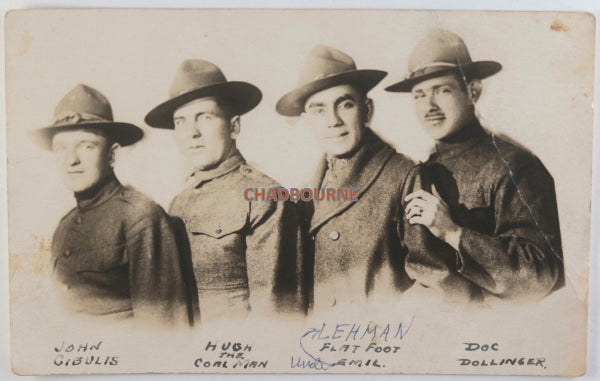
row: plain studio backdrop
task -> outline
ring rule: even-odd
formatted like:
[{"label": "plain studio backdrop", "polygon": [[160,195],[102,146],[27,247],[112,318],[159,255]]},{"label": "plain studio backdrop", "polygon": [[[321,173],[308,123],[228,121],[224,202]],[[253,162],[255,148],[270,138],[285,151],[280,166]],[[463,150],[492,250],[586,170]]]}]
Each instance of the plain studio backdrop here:
[{"label": "plain studio backdrop", "polygon": [[142,120],[148,111],[168,98],[168,89],[179,64],[188,57],[209,60],[220,67],[228,79],[252,82],[264,92],[259,106],[241,118],[242,132],[237,144],[246,160],[287,187],[301,187],[309,178],[321,152],[308,129],[297,119],[284,118],[276,113],[275,104],[282,95],[296,87],[299,73],[310,49],[317,44],[331,45],[353,57],[359,69],[380,69],[390,73],[370,94],[375,103],[375,114],[369,126],[398,150],[417,160],[426,160],[432,142],[418,124],[411,95],[385,92],[383,88],[404,78],[411,49],[432,28],[445,28],[463,37],[474,60],[494,60],[503,64],[502,72],[483,81],[483,94],[476,106],[484,126],[497,133],[507,135],[536,154],[555,178],[568,287],[560,291],[584,301],[587,296],[590,218],[594,57],[594,17],[572,13],[509,13],[505,12],[319,11],[196,10],[176,11],[152,10],[48,10],[10,13],[7,19],[7,93],[9,240],[11,256],[11,294],[25,297],[27,289],[35,289],[27,272],[46,265],[52,233],[61,217],[75,205],[73,195],[61,185],[50,153],[37,148],[26,135],[29,130],[50,125],[57,102],[79,82],[96,88],[110,99],[115,120],[134,123],[143,128],[147,137],[133,148],[121,150],[116,171],[120,180],[147,194],[166,208],[182,187],[187,174],[170,131],[149,128]]},{"label": "plain studio backdrop", "polygon": [[443,27],[463,37],[474,60],[495,60],[503,64],[502,72],[485,80],[483,95],[476,106],[485,126],[498,133],[506,134],[534,152],[540,158],[555,179],[568,280],[582,293],[586,291],[589,236],[592,150],[593,50],[593,18],[576,14],[480,12],[322,11],[267,11],[213,10],[159,11],[65,10],[61,11],[30,11],[7,21],[7,56],[9,229],[11,252],[35,255],[40,239],[48,240],[60,218],[74,206],[74,197],[61,185],[50,154],[33,145],[26,134],[28,130],[52,124],[55,104],[78,83],[88,84],[105,94],[111,103],[115,120],[131,122],[145,129],[146,138],[134,147],[120,151],[117,172],[122,182],[134,186],[167,208],[188,174],[169,130],[151,129],[142,120],[150,109],[167,99],[168,88],[180,63],[187,58],[200,58],[217,64],[229,80],[249,81],[261,89],[264,98],[257,108],[242,117],[242,132],[237,145],[248,161],[284,185],[300,187],[307,181],[321,153],[308,128],[299,121],[278,115],[274,107],[280,96],[296,87],[301,66],[313,45],[326,44],[352,55],[358,68],[386,70],[389,74],[370,94],[376,109],[370,126],[399,151],[417,160],[425,160],[433,143],[416,120],[411,95],[385,92],[383,88],[403,78],[413,46],[433,27]]}]

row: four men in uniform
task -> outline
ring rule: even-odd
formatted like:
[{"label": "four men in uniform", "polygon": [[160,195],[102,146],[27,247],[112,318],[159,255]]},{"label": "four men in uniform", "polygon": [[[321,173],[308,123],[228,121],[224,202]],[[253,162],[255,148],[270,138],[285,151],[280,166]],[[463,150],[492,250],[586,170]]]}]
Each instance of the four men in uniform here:
[{"label": "four men in uniform", "polygon": [[[151,110],[144,120],[152,127],[172,129],[177,146],[192,169],[184,190],[172,201],[168,218],[162,209],[144,196],[118,182],[112,170],[116,146],[136,143],[144,134],[137,126],[113,122],[108,102],[98,91],[80,85],[58,105],[55,125],[36,132],[54,153],[64,182],[75,194],[78,206],[61,221],[53,239],[54,273],[82,311],[97,314],[149,315],[173,322],[197,318],[197,302],[203,321],[246,317],[249,311],[305,312],[311,307],[319,311],[341,305],[359,305],[373,297],[397,298],[409,288],[425,290],[451,300],[476,301],[491,296],[507,299],[539,299],[564,285],[564,272],[553,178],[533,154],[486,131],[477,120],[474,106],[482,92],[481,80],[501,70],[499,62],[471,60],[466,44],[456,34],[436,29],[416,46],[409,63],[409,76],[385,90],[413,94],[419,120],[435,141],[435,149],[427,162],[417,165],[384,142],[368,127],[374,107],[367,93],[388,74],[382,71],[358,69],[350,56],[334,48],[319,45],[311,51],[301,73],[298,87],[284,95],[275,106],[278,114],[300,118],[310,128],[324,154],[310,188],[357,188],[359,201],[308,201],[304,202],[248,201],[243,196],[247,188],[278,189],[281,185],[248,164],[236,146],[242,116],[260,103],[262,91],[247,82],[228,81],[217,65],[201,60],[183,61],[169,90],[169,99]],[[177,221],[184,222],[185,234],[177,236]]]}]

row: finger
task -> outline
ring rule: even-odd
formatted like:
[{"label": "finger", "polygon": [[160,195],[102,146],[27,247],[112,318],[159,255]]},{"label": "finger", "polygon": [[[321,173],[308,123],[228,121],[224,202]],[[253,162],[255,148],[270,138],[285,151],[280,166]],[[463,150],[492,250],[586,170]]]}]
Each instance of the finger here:
[{"label": "finger", "polygon": [[409,221],[412,217],[416,216],[420,216],[422,213],[422,209],[417,207],[409,208],[406,214],[406,217]]},{"label": "finger", "polygon": [[418,224],[426,226],[425,221],[422,216],[412,216],[408,221],[410,225]]},{"label": "finger", "polygon": [[419,189],[419,190],[410,194],[404,198],[404,202],[408,202],[417,198],[419,198],[426,201],[430,200],[434,197],[433,196],[432,194],[422,189]]},{"label": "finger", "polygon": [[404,201],[407,202],[416,198],[423,198],[425,194],[426,193],[428,193],[422,189],[418,189],[420,190],[413,192],[404,198]]},{"label": "finger", "polygon": [[427,204],[424,200],[420,199],[414,199],[408,203],[406,207],[406,210],[413,209],[417,208],[415,209],[423,210],[427,209]]}]

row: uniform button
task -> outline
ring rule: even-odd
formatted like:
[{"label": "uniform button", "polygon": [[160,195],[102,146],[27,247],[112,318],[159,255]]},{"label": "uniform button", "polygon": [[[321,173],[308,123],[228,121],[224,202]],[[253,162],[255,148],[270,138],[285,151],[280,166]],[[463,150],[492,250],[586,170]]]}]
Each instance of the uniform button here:
[{"label": "uniform button", "polygon": [[82,218],[83,217],[80,216],[76,217],[75,222],[77,224],[81,224],[82,222]]},{"label": "uniform button", "polygon": [[310,238],[312,238],[310,239],[314,241],[315,240],[315,236],[313,235],[312,234]]},{"label": "uniform button", "polygon": [[69,249],[65,250],[64,255],[65,257],[69,257],[71,255],[71,251],[72,250]]},{"label": "uniform button", "polygon": [[336,302],[336,298],[330,298],[329,301],[329,303],[331,307],[335,306],[337,301]]},{"label": "uniform button", "polygon": [[332,231],[329,235],[329,238],[334,241],[339,239],[340,235],[340,233],[336,231]]},{"label": "uniform button", "polygon": [[217,229],[216,232],[216,234],[219,234],[223,231],[221,229]]},{"label": "uniform button", "polygon": [[252,171],[252,169],[250,168],[246,168],[243,170],[247,173],[251,173]]}]

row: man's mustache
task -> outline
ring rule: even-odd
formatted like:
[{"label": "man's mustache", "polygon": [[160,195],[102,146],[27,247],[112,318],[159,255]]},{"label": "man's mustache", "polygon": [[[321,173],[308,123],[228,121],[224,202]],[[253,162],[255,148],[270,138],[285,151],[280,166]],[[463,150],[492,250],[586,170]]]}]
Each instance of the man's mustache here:
[{"label": "man's mustache", "polygon": [[445,118],[445,114],[442,112],[429,112],[431,113],[427,113],[425,116],[426,119],[439,118]]}]

